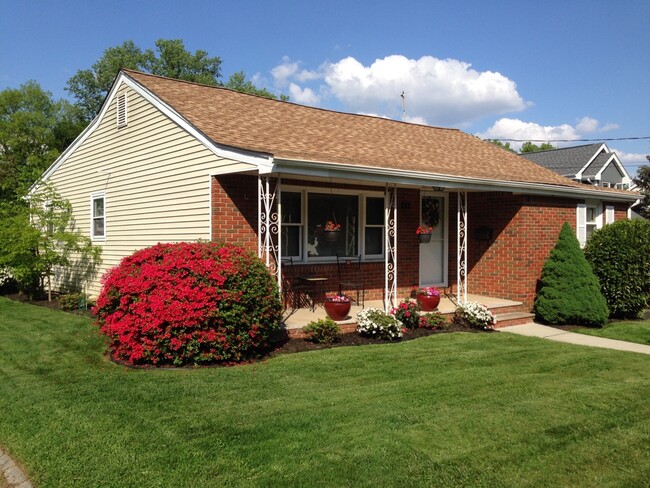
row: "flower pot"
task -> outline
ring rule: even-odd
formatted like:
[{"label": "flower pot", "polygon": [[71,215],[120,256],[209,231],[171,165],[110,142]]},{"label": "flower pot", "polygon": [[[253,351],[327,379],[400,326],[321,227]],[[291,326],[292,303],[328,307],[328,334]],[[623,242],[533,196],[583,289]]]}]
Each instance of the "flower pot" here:
[{"label": "flower pot", "polygon": [[329,242],[337,242],[339,238],[340,232],[339,230],[325,230],[323,232],[325,240]]},{"label": "flower pot", "polygon": [[440,296],[420,294],[417,294],[417,300],[419,304],[422,311],[427,312],[431,312],[436,310],[440,302]]},{"label": "flower pot", "polygon": [[429,243],[431,240],[432,234],[427,234],[421,233],[423,234],[418,234],[420,243]]},{"label": "flower pot", "polygon": [[340,302],[330,301],[324,301],[324,307],[328,317],[335,321],[342,321],[347,317],[351,307],[351,301]]}]

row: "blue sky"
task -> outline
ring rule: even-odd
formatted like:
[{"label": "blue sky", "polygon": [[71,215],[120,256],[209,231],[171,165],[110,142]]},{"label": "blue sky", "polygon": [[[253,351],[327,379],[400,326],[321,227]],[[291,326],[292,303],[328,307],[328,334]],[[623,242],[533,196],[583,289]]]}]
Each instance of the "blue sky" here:
[{"label": "blue sky", "polygon": [[[88,68],[109,48],[131,39],[142,49],[153,48],[156,39],[183,39],[188,50],[202,49],[221,58],[224,78],[241,69],[260,86],[289,95],[292,101],[325,108],[397,118],[402,118],[401,93],[405,92],[406,119],[414,122],[458,128],[483,137],[556,140],[650,137],[650,2],[646,0],[480,1],[319,1],[187,1],[0,0],[0,89],[15,88],[33,78],[57,98],[67,97],[66,82],[77,70]],[[609,142],[632,174],[650,152],[650,139]],[[585,144],[585,142],[555,143],[560,146]]]}]

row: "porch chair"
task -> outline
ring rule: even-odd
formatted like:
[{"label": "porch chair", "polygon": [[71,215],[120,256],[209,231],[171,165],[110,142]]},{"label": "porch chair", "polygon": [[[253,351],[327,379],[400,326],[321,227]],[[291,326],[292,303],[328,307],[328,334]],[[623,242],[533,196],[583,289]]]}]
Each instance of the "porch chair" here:
[{"label": "porch chair", "polygon": [[[365,284],[361,279],[361,255],[355,256],[339,256],[337,253],[337,266],[339,281],[339,295],[341,295],[343,289],[350,290],[356,290],[357,299],[356,300],[356,304],[361,304],[362,308],[365,308]],[[344,281],[343,278],[344,273],[348,275],[354,273],[352,279]]]},{"label": "porch chair", "polygon": [[295,273],[295,269],[292,256],[281,260],[282,270],[282,291],[283,305],[286,309],[289,302],[291,305],[291,310],[293,311],[305,305],[310,306],[309,300],[308,289],[307,285],[301,283],[298,276]]}]

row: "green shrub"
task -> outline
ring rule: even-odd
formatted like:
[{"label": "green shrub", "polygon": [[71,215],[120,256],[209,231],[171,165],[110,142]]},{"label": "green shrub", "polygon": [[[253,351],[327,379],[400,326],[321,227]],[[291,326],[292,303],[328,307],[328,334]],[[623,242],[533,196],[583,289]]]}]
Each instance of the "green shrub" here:
[{"label": "green shrub", "polygon": [[60,309],[64,311],[73,311],[79,309],[81,304],[85,302],[85,294],[81,293],[69,293],[58,296],[58,301]]},{"label": "green shrub", "polygon": [[357,314],[357,332],[364,335],[381,339],[393,340],[400,339],[403,335],[403,324],[395,317],[377,308],[368,308],[361,311]]},{"label": "green shrub", "polygon": [[607,320],[609,313],[605,299],[601,293],[598,281],[590,265],[587,261],[576,237],[570,226],[564,222],[556,246],[552,250],[543,267],[541,276],[540,285],[534,305],[534,309],[537,319],[543,322],[551,324],[578,324],[592,326],[602,326]]},{"label": "green shrub", "polygon": [[340,339],[341,330],[339,325],[333,320],[329,318],[326,318],[311,322],[306,326],[303,329],[307,340],[317,343],[331,343],[338,342]]},{"label": "green shrub", "polygon": [[632,318],[637,317],[642,310],[648,306],[650,298],[650,221],[637,219],[635,220],[623,220],[612,223],[595,232],[589,239],[585,248],[585,256],[592,266],[601,286],[601,290],[606,299],[612,315],[617,317]]},{"label": "green shrub", "polygon": [[447,325],[447,320],[441,313],[437,312],[431,312],[422,315],[419,320],[419,327],[427,329],[436,330],[444,329]]}]

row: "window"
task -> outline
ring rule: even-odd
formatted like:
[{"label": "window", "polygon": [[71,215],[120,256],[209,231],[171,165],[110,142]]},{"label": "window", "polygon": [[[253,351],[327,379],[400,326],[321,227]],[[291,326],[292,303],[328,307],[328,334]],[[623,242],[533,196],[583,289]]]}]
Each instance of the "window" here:
[{"label": "window", "polygon": [[577,236],[581,246],[584,246],[587,240],[593,233],[596,229],[601,228],[603,223],[602,210],[602,206],[599,202],[589,202],[577,205]]},{"label": "window", "polygon": [[101,240],[105,239],[105,193],[91,194],[91,238]]},{"label": "window", "polygon": [[127,112],[127,97],[126,93],[123,93],[117,96],[117,127],[119,128],[126,127],[128,123]]},{"label": "window", "polygon": [[302,194],[298,192],[282,192],[281,197],[281,210],[282,240],[281,253],[282,257],[298,257],[302,256],[302,237],[303,233],[302,214]]},{"label": "window", "polygon": [[[318,261],[329,260],[337,256],[353,256],[361,254],[367,257],[381,258],[384,254],[384,196],[374,196],[349,193],[329,193],[314,191],[294,191],[288,190],[281,193],[281,256]],[[338,229],[332,233],[326,229],[328,223]]]},{"label": "window", "polygon": [[384,197],[366,197],[365,220],[364,245],[364,251],[366,256],[383,256],[385,246],[384,243]]}]

